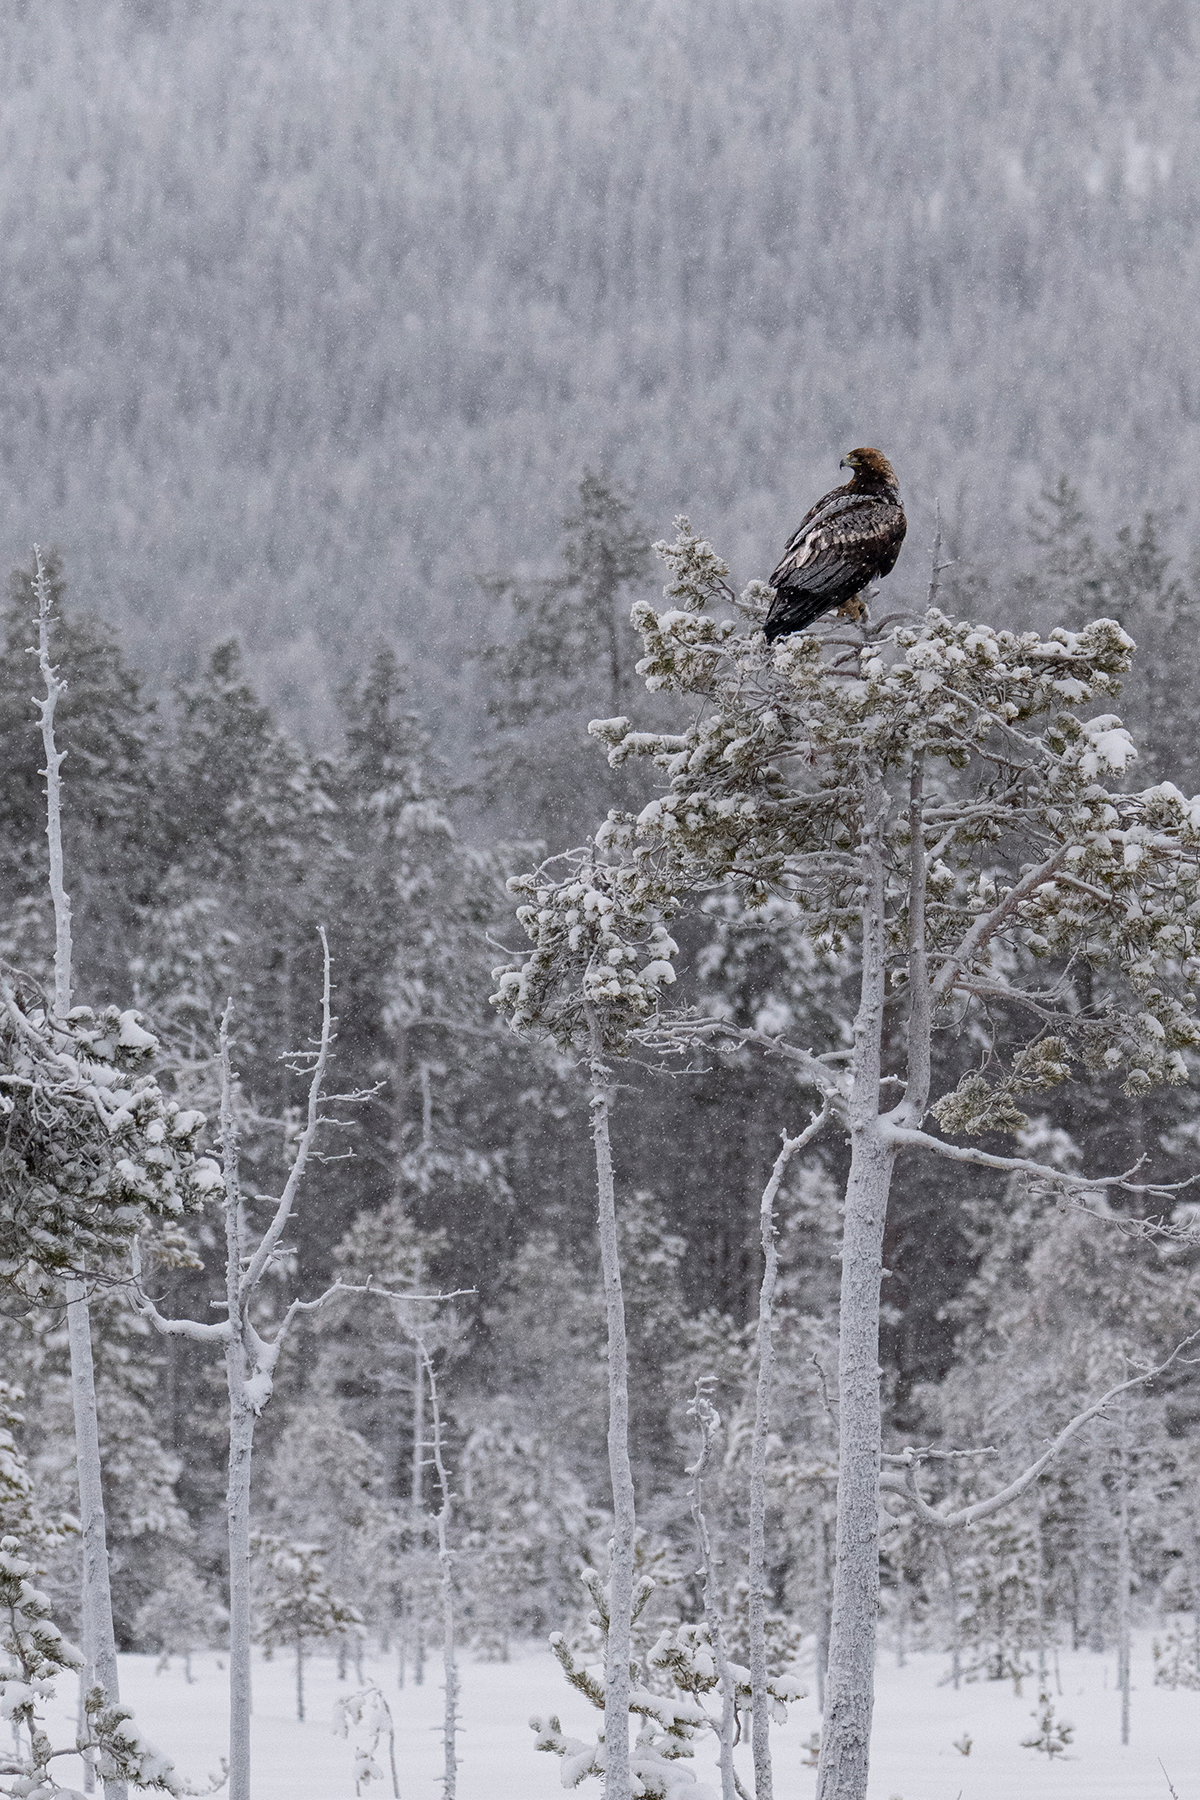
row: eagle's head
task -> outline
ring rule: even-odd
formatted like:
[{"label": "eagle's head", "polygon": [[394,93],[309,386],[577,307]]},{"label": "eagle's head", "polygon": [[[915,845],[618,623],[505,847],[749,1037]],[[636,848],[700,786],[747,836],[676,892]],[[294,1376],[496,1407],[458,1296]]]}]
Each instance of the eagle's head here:
[{"label": "eagle's head", "polygon": [[852,470],[852,486],[861,490],[874,492],[889,491],[898,495],[898,480],[892,465],[881,452],[874,448],[864,447],[851,450],[842,459],[840,467]]}]

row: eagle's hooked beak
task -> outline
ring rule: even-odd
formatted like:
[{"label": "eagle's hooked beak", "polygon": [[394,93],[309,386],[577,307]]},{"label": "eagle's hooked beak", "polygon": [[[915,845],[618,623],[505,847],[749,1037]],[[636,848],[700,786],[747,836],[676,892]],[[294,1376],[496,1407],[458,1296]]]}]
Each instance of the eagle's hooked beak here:
[{"label": "eagle's hooked beak", "polygon": [[849,457],[843,457],[839,464],[839,469],[853,469],[855,466]]}]

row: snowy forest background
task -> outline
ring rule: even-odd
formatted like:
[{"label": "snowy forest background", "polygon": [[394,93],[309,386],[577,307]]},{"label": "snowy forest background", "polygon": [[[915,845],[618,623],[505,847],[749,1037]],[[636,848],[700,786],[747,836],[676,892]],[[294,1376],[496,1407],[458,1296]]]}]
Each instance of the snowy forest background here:
[{"label": "snowy forest background", "polygon": [[[454,1473],[461,1632],[485,1656],[581,1617],[580,1564],[602,1561],[609,1527],[604,1339],[584,1090],[572,1059],[511,1035],[488,1005],[489,972],[515,934],[505,879],[649,792],[643,772],[608,768],[586,722],[654,704],[641,695],[628,607],[661,587],[649,545],[686,509],[744,579],[761,574],[850,443],[881,443],[901,471],[911,535],[888,600],[922,604],[938,503],[948,559],[940,603],[1007,627],[1117,618],[1140,648],[1119,708],[1142,752],[1136,779],[1200,788],[1196,734],[1199,433],[1193,321],[1200,45],[1186,5],[799,5],[455,4],[129,4],[4,8],[1,544],[12,570],[0,666],[0,958],[48,982],[55,936],[46,883],[42,751],[31,706],[32,538],[53,544],[68,859],[80,996],[137,1010],[161,1040],[160,1081],[215,1117],[217,1025],[232,995],[247,1193],[277,1194],[298,1133],[307,1080],[282,1057],[318,1029],[323,924],[335,971],[335,1090],[353,1093],[264,1291],[264,1319],[335,1279],[464,1291],[432,1324]],[[1097,1231],[997,1173],[900,1165],[888,1220],[884,1350],[888,1443],[984,1439],[1014,1468],[1033,1450],[1030,1421],[1067,1415],[1129,1358],[1162,1360],[1195,1314],[1196,1244]],[[729,1448],[709,1506],[731,1558],[745,1531],[741,1453],[752,1416],[760,1196],[781,1128],[804,1112],[785,1065],[716,1050],[683,1075],[623,1069],[617,1131],[641,1549],[667,1612],[696,1613],[686,1473],[696,1454],[687,1398],[709,1376]],[[916,1533],[884,1565],[885,1606],[897,1632],[956,1653],[966,1674],[1012,1676],[1048,1642],[1111,1644],[1129,1580],[1142,1619],[1195,1613],[1163,1643],[1169,1680],[1200,1687],[1200,1394],[1185,1369],[1085,1431],[1035,1494],[974,1536],[957,1565]],[[255,1522],[267,1545],[319,1545],[320,1577],[413,1674],[437,1633],[436,1503],[421,1456],[427,1396],[404,1315],[343,1298],[295,1326],[258,1432]],[[122,1649],[193,1649],[222,1633],[226,1424],[220,1367],[203,1347],[153,1333],[116,1288],[92,1303],[115,1619]],[[768,1544],[778,1667],[826,1633],[835,1451],[830,1403],[844,1145],[827,1137],[794,1166],[781,1198],[780,1391],[769,1472]],[[809,1008],[850,1028],[855,995],[730,902],[680,928],[684,997],[745,1024],[804,1037]],[[1200,1108],[1192,1086],[1127,1098],[1103,1084],[1041,1096],[1024,1141],[1061,1166],[1145,1167],[1164,1184],[1194,1173]],[[74,1453],[62,1310],[8,1297],[0,1324],[8,1426],[30,1468],[43,1521],[73,1513]],[[163,1312],[205,1319],[223,1288],[219,1226],[201,1218],[159,1245],[152,1289]],[[74,1628],[78,1549],[46,1529],[54,1616]],[[946,1042],[950,1085],[974,1048]]]}]

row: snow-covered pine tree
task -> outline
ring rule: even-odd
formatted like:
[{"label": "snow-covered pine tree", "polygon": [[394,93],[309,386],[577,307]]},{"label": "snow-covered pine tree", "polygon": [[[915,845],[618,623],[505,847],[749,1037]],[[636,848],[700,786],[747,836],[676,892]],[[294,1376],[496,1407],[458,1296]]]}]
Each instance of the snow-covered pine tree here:
[{"label": "snow-covered pine tree", "polygon": [[[180,1792],[171,1764],[138,1734],[130,1712],[89,1679],[85,1657],[64,1639],[39,1582],[42,1558],[56,1550],[68,1527],[45,1517],[37,1505],[34,1480],[12,1429],[22,1422],[14,1407],[14,1391],[6,1385],[0,1402],[5,1423],[0,1428],[0,1504],[6,1529],[0,1535],[0,1715],[13,1723],[13,1753],[0,1759],[0,1791],[18,1800],[74,1800],[51,1775],[50,1763],[73,1752],[85,1758],[85,1786],[91,1787],[90,1772],[97,1760],[106,1788],[128,1784]],[[55,1749],[44,1728],[40,1706],[54,1697],[57,1679],[74,1672],[81,1682],[78,1727],[74,1744]]]},{"label": "snow-covered pine tree", "polygon": [[[345,1424],[335,1398],[315,1384],[299,1401],[276,1443],[260,1484],[267,1506],[263,1514],[274,1534],[295,1541],[321,1541],[327,1545],[326,1557],[331,1585],[376,1630],[387,1624],[386,1607],[388,1550],[395,1534],[395,1521],[383,1495],[382,1457],[361,1434]],[[367,1318],[379,1325],[383,1307],[377,1303]],[[348,1638],[338,1647],[341,1667]]]},{"label": "snow-covered pine tree", "polygon": [[455,1350],[462,1328],[454,1306],[432,1307],[426,1302],[405,1304],[404,1293],[428,1292],[428,1277],[447,1251],[444,1233],[419,1231],[402,1201],[392,1198],[378,1210],[360,1213],[335,1249],[332,1263],[338,1281],[356,1289],[371,1281],[393,1298],[364,1305],[353,1297],[334,1293],[313,1324],[317,1352],[312,1384],[315,1394],[328,1393],[349,1429],[368,1443],[382,1460],[382,1496],[391,1508],[384,1581],[377,1580],[373,1604],[365,1609],[383,1639],[393,1624],[399,1639],[401,1670],[406,1671],[411,1653],[416,1683],[423,1681],[426,1629],[433,1610],[437,1574],[428,1509],[428,1392],[423,1360],[413,1334],[418,1330],[430,1352]]},{"label": "snow-covered pine tree", "polygon": [[[146,697],[142,680],[125,662],[118,643],[101,622],[64,605],[66,585],[61,555],[50,549],[41,556],[54,624],[55,654],[70,678],[55,710],[56,740],[66,755],[69,798],[62,825],[72,900],[74,955],[84,990],[94,993],[122,992],[125,986],[128,945],[145,901],[162,873],[162,841],[155,798],[160,731],[153,702]],[[12,572],[0,625],[0,765],[5,771],[0,810],[0,955],[48,988],[53,982],[54,927],[45,871],[45,802],[41,748],[30,710],[30,650],[37,615],[36,564]]]},{"label": "snow-covered pine tree", "polygon": [[656,1008],[661,987],[675,979],[672,960],[677,948],[661,920],[660,907],[636,869],[602,864],[592,847],[557,859],[532,875],[512,879],[509,887],[527,897],[517,914],[536,947],[522,966],[497,969],[495,1003],[510,1013],[515,1029],[546,1031],[562,1049],[579,1055],[586,1068],[599,1203],[598,1224],[606,1309],[609,1392],[608,1450],[614,1526],[605,1612],[604,1735],[603,1764],[607,1800],[629,1800],[630,1637],[634,1605],[635,1495],[629,1448],[629,1390],[626,1328],[610,1130],[614,1080],[610,1058],[627,1049],[630,1032]]},{"label": "snow-covered pine tree", "polygon": [[295,1660],[297,1720],[305,1719],[304,1663],[310,1644],[330,1643],[361,1632],[363,1628],[358,1610],[336,1592],[324,1568],[324,1552],[320,1545],[301,1543],[270,1534],[257,1534],[252,1542],[258,1565],[256,1608],[256,1636],[268,1652],[284,1646],[293,1649]]},{"label": "snow-covered pine tree", "polygon": [[624,493],[605,476],[588,471],[579,485],[576,511],[563,521],[562,571],[542,579],[491,576],[481,577],[493,614],[509,624],[508,640],[489,646],[481,655],[488,723],[482,790],[492,804],[507,813],[516,794],[523,798],[515,829],[548,843],[559,842],[585,830],[596,812],[621,797],[622,779],[580,760],[577,747],[588,720],[599,709],[621,710],[635,681],[626,629],[631,595],[645,585],[651,570],[648,539]]},{"label": "snow-covered pine tree", "polygon": [[[635,605],[648,685],[691,697],[694,719],[680,734],[637,731],[624,716],[592,725],[616,764],[644,754],[661,770],[666,786],[638,815],[611,816],[586,858],[527,879],[521,917],[535,945],[524,966],[502,973],[497,998],[520,1026],[554,1015],[565,1041],[584,1016],[586,983],[568,1009],[557,996],[567,966],[625,1005],[625,1033],[640,1028],[658,992],[638,971],[648,920],[676,912],[685,896],[725,885],[753,907],[783,893],[801,913],[788,927],[854,954],[860,982],[853,1046],[808,1047],[718,1018],[676,1024],[672,1040],[757,1042],[792,1065],[851,1135],[840,1305],[838,1542],[819,1800],[860,1800],[867,1786],[878,1587],[877,1515],[882,1437],[878,1364],[883,1228],[897,1158],[918,1154],[1036,1174],[1094,1195],[1105,1182],[954,1140],[1021,1126],[1020,1099],[1076,1077],[1121,1082],[1130,1094],[1187,1078],[1184,1051],[1200,1041],[1189,979],[1199,965],[1193,909],[1200,895],[1200,812],[1167,782],[1134,794],[1124,788],[1136,749],[1117,718],[1088,710],[1111,701],[1132,658],[1133,642],[1110,620],[1040,638],[949,619],[932,606],[922,619],[794,636],[768,649],[759,632],[768,590],[756,582],[737,601],[719,556],[681,520],[676,542],[662,549],[671,573],[666,611]],[[934,1027],[956,1005],[984,1032],[981,1065],[935,1096]],[[601,945],[594,931],[601,896],[616,931]],[[1077,969],[1091,970],[1091,988],[1080,1003]],[[931,1111],[944,1136],[925,1130]]]},{"label": "snow-covered pine tree", "polygon": [[[62,1280],[70,1354],[82,1549],[82,1644],[87,1674],[110,1705],[119,1698],[107,1551],[87,1278],[112,1274],[115,1255],[131,1243],[149,1213],[179,1217],[189,1204],[199,1204],[216,1171],[194,1152],[203,1116],[166,1099],[147,1070],[160,1046],[134,1012],[73,1006],[73,944],[71,904],[65,881],[62,764],[66,753],[57,746],[54,718],[66,686],[51,656],[54,591],[39,549],[35,545],[36,652],[44,697],[37,701],[44,758],[49,893],[54,922],[53,997],[42,996],[13,974],[0,968],[0,1098],[9,1121],[0,1163],[0,1282],[26,1303],[45,1300]],[[125,1779],[114,1762],[105,1783],[108,1800],[124,1800]]]},{"label": "snow-covered pine tree", "polygon": [[[656,1584],[645,1574],[635,1580],[632,1599],[628,1699],[629,1712],[640,1721],[635,1742],[628,1753],[628,1791],[655,1800],[718,1800],[714,1789],[698,1782],[688,1765],[695,1755],[695,1743],[711,1734],[720,1741],[726,1726],[717,1660],[707,1624],[682,1622],[640,1630],[643,1612]],[[549,1640],[569,1684],[605,1716],[605,1726],[593,1742],[566,1736],[556,1715],[534,1716],[529,1722],[537,1737],[537,1748],[562,1758],[561,1780],[563,1787],[577,1787],[590,1776],[602,1779],[606,1795],[612,1794],[612,1737],[608,1719],[612,1582],[604,1583],[596,1570],[586,1567],[581,1573],[592,1603],[588,1617],[600,1667],[590,1666],[563,1632],[555,1632]],[[792,1669],[771,1673],[766,1684],[767,1705],[777,1723],[786,1723],[788,1705],[807,1691]],[[752,1702],[751,1673],[746,1665],[726,1660],[735,1707],[748,1713]]]},{"label": "snow-covered pine tree", "polygon": [[458,1582],[467,1606],[467,1620],[476,1650],[491,1658],[507,1660],[511,1641],[543,1636],[560,1621],[573,1601],[593,1519],[582,1488],[554,1440],[531,1424],[524,1408],[502,1397],[482,1400],[468,1423],[458,1459],[460,1504],[465,1529],[458,1564]]},{"label": "snow-covered pine tree", "polygon": [[192,1656],[196,1651],[214,1645],[227,1621],[227,1612],[194,1569],[185,1565],[173,1572],[169,1586],[156,1589],[140,1606],[134,1622],[134,1632],[139,1646],[158,1651],[161,1660],[160,1667],[165,1667],[173,1655],[181,1656],[186,1682],[192,1684]]},{"label": "snow-covered pine tree", "polygon": [[327,1211],[344,1231],[358,1210],[374,1212],[394,1198],[405,1202],[417,1223],[430,1229],[444,1216],[455,1220],[458,1266],[486,1266],[505,1250],[490,1234],[508,1197],[502,1173],[503,1151],[488,1153],[489,1144],[507,1145],[512,1117],[481,1118],[491,1078],[513,1053],[481,1002],[487,926],[494,919],[503,891],[500,856],[464,841],[450,817],[451,780],[410,697],[406,676],[390,648],[379,648],[361,678],[341,692],[346,743],[324,771],[339,851],[330,873],[331,905],[338,922],[342,1063],[363,1088],[382,1085],[377,1101],[360,1117],[356,1163],[342,1173]]},{"label": "snow-covered pine tree", "polygon": [[85,1658],[62,1637],[44,1596],[36,1585],[36,1567],[25,1557],[15,1536],[0,1538],[0,1712],[14,1723],[15,1741],[11,1754],[0,1754],[0,1792],[17,1800],[76,1800],[56,1779],[50,1764],[61,1756],[78,1753],[97,1757],[106,1788],[129,1785],[178,1795],[184,1791],[170,1762],[138,1733],[129,1710],[107,1696],[103,1688],[93,1685],[87,1692],[77,1742],[56,1748],[45,1729],[39,1704],[53,1698],[59,1678],[82,1670]]}]

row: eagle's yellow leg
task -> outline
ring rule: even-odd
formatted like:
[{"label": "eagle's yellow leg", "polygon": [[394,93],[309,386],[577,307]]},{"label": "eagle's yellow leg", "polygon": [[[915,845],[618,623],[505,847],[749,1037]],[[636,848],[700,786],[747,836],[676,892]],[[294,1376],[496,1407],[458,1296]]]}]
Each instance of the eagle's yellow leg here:
[{"label": "eagle's yellow leg", "polygon": [[866,622],[868,615],[867,605],[860,594],[855,594],[842,603],[836,610],[837,615],[849,618],[859,624]]}]

